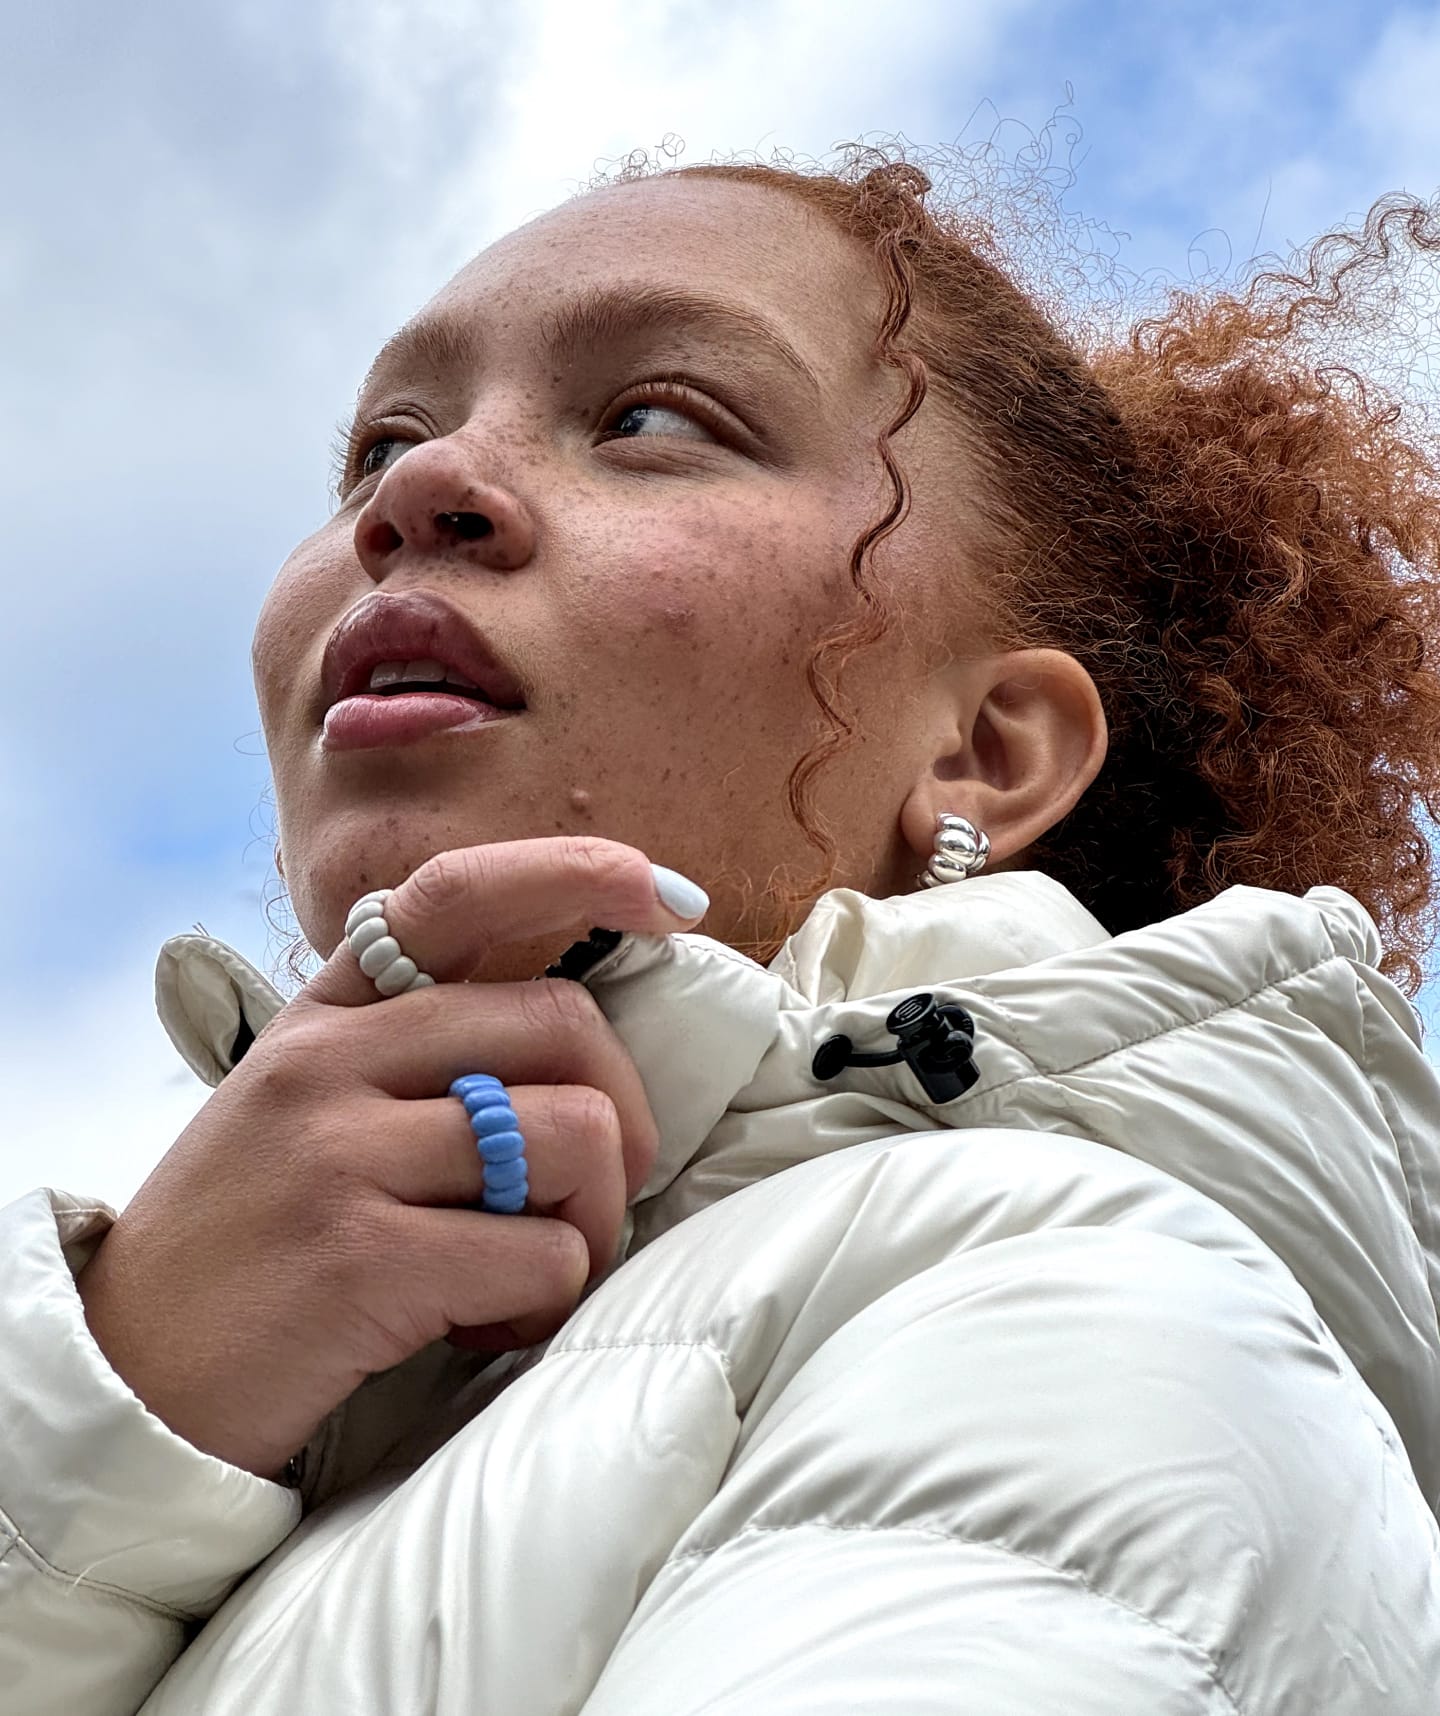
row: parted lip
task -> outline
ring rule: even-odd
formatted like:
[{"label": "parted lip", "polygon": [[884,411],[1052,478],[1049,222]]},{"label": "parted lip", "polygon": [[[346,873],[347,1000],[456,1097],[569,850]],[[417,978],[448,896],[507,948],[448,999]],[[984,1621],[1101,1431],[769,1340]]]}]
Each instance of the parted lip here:
[{"label": "parted lip", "polygon": [[469,621],[443,598],[431,592],[414,590],[398,593],[377,592],[362,599],[344,615],[329,638],[322,661],[321,681],[325,710],[341,700],[367,690],[372,669],[381,663],[434,659],[476,683],[486,701],[499,708],[520,709],[526,704],[520,684]]}]

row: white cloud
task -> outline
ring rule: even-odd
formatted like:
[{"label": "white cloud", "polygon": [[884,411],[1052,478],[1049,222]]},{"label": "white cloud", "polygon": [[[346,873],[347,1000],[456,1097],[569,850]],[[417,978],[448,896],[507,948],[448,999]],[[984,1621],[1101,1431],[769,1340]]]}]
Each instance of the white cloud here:
[{"label": "white cloud", "polygon": [[1346,104],[1347,127],[1365,139],[1369,163],[1382,171],[1388,184],[1427,195],[1440,188],[1440,7],[1425,13],[1402,11],[1387,22],[1370,60],[1356,74]]},{"label": "white cloud", "polygon": [[[721,7],[690,0],[558,0],[525,9],[477,8],[460,0],[426,0],[422,29],[406,29],[410,7],[382,4],[356,15],[346,0],[335,0],[331,24],[362,101],[397,127],[396,156],[415,161],[414,125],[443,80],[446,115],[466,109],[478,120],[449,161],[435,161],[423,186],[431,243],[422,259],[431,285],[488,241],[583,187],[593,168],[678,135],[689,158],[778,147],[816,156],[863,133],[903,132],[934,141],[955,130],[956,89],[937,73],[962,64],[978,93],[1011,24],[1033,8],[1034,0],[979,0],[962,8],[941,0],[902,0],[885,8],[834,5],[830,0],[741,0]],[[490,35],[485,25],[499,16],[505,26]]]},{"label": "white cloud", "polygon": [[1234,200],[1238,203],[1262,201],[1266,206],[1266,247],[1286,251],[1366,211],[1381,193],[1398,189],[1429,197],[1440,189],[1440,7],[1426,13],[1401,10],[1388,19],[1367,54],[1342,73],[1333,99],[1314,111],[1307,146],[1286,158],[1253,163],[1248,183]]}]

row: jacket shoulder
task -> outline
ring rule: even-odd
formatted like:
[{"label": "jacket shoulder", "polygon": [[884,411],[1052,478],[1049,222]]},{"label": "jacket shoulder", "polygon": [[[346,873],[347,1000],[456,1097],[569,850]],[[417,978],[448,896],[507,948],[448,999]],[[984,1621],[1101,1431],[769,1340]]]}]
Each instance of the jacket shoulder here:
[{"label": "jacket shoulder", "polygon": [[[1037,1703],[1066,1703],[1066,1677],[1085,1685],[1107,1659],[1141,1681],[1216,1683],[1244,1709],[1324,1701],[1340,1651],[1375,1653],[1396,1591],[1420,1620],[1394,1678],[1399,1708],[1418,1711],[1440,1657],[1440,1586],[1430,1518],[1395,1430],[1289,1272],[1233,1215],[1148,1165],[1079,1139],[1009,1130],[924,1134],[857,1147],[738,1193],[655,1242],[561,1334],[553,1353],[647,1348],[657,1381],[667,1352],[707,1350],[726,1371],[737,1420],[734,1448],[715,1494],[683,1531],[643,1600],[603,1683],[647,1684],[682,1655],[699,1682],[757,1694],[786,1660],[768,1613],[786,1592],[787,1616],[853,1614],[874,1649],[897,1598],[928,1619],[903,1646],[926,1657],[944,1637],[987,1636],[1010,1674],[1038,1674]],[[1030,1661],[1021,1613],[1068,1643]],[[690,1636],[684,1616],[701,1612],[731,1643],[717,1650]],[[1316,1518],[1354,1550],[1341,1559],[1313,1555]],[[978,1690],[989,1668],[967,1657],[951,1670]],[[1294,1447],[1295,1422],[1318,1426],[1303,1450]],[[819,1671],[838,1662],[828,1644]]]}]

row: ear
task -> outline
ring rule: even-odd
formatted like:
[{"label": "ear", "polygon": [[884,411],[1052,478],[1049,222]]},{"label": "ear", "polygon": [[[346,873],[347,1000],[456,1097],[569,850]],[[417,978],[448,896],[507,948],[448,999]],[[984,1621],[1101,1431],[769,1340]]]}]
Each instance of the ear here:
[{"label": "ear", "polygon": [[1087,671],[1072,656],[1054,649],[1030,649],[954,664],[936,683],[936,731],[929,764],[902,806],[899,830],[921,869],[931,853],[939,813],[962,814],[990,837],[992,866],[1019,855],[1072,809],[1101,769],[1107,749],[1107,726],[1098,693]]}]

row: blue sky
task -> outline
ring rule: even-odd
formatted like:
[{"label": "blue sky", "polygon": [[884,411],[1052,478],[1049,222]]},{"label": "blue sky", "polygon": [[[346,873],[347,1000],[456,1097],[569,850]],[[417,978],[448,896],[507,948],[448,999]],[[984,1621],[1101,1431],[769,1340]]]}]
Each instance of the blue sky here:
[{"label": "blue sky", "polygon": [[330,439],[374,349],[467,255],[632,148],[680,135],[690,156],[778,147],[820,155],[839,139],[900,132],[920,143],[996,137],[1008,149],[1068,102],[1055,136],[1078,165],[1069,206],[1118,233],[1125,265],[1181,277],[1297,243],[1395,187],[1430,193],[1440,178],[1440,6],[1365,6],[1333,0],[1101,5],[1070,0],[894,0],[882,7],[810,0],[325,0],[235,0],[221,8],[173,0],[123,7],[52,0],[9,14],[0,84],[0,143],[9,165],[0,235],[5,407],[0,420],[11,638],[0,754],[0,852],[10,884],[0,985],[0,1053],[11,1116],[0,1155],[0,1198],[43,1180],[123,1201],[167,1147],[204,1094],[173,1057],[150,1009],[151,968],[159,940],[198,921],[265,965],[278,951],[260,906],[271,871],[265,768],[249,679],[248,638],[265,587],[289,548],[325,514]]}]

